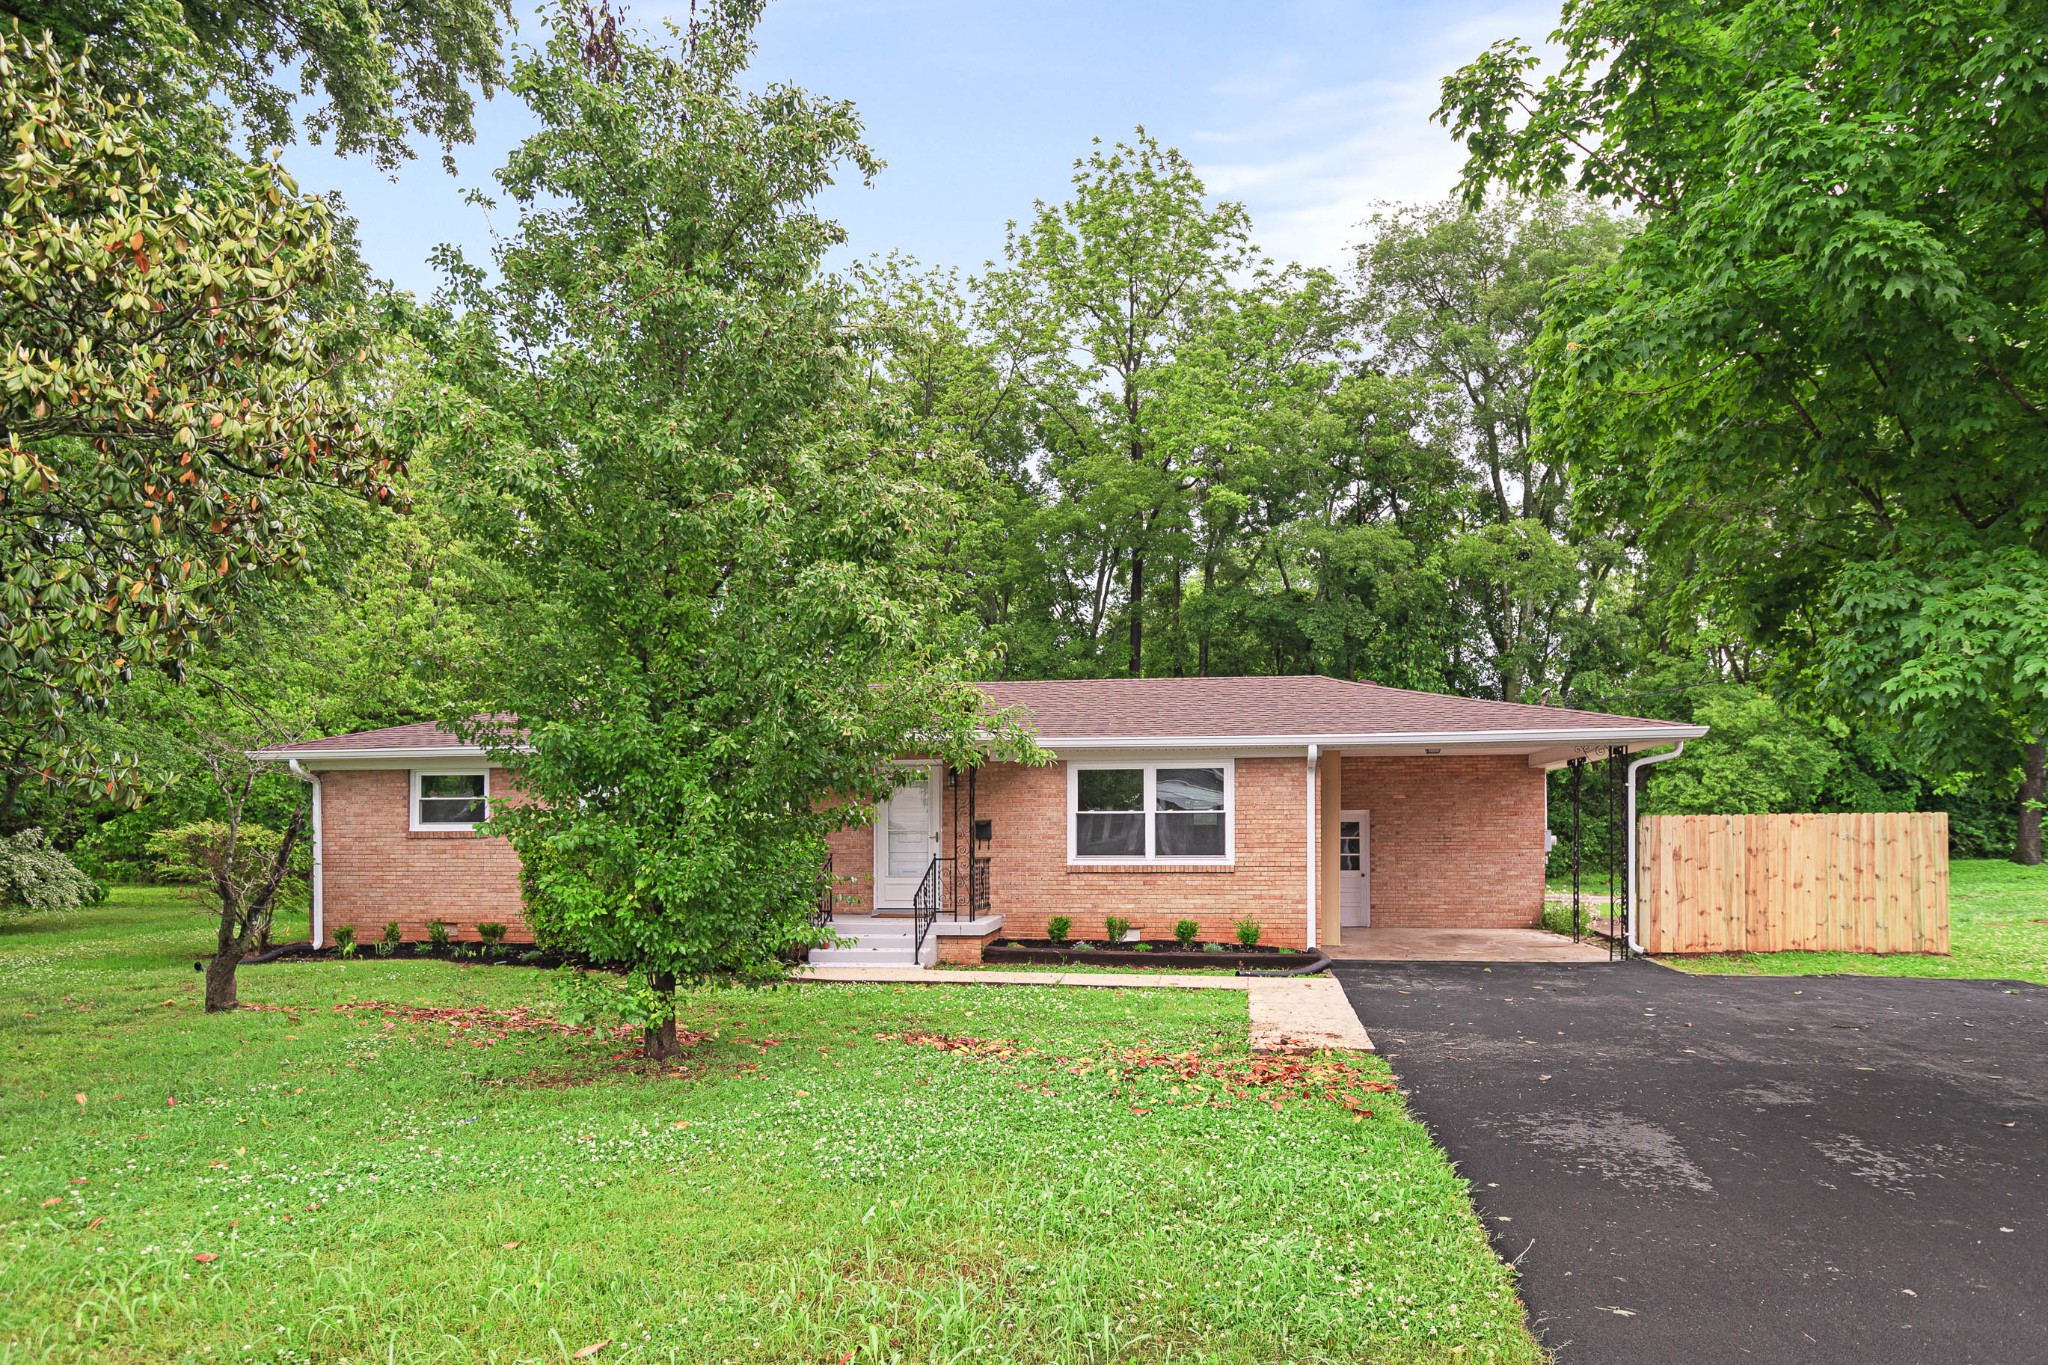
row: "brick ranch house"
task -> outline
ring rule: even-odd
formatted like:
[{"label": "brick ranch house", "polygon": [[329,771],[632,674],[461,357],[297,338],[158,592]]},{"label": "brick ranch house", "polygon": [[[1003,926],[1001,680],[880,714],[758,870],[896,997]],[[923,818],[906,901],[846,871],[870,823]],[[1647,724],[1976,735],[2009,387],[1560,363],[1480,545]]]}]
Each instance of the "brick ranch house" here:
[{"label": "brick ranch house", "polygon": [[[1010,682],[983,684],[993,706],[1018,709],[1055,761],[1043,767],[994,762],[964,772],[915,758],[902,761],[903,782],[870,823],[850,825],[832,836],[832,914],[857,954],[974,960],[989,937],[1043,937],[1049,916],[1069,915],[1077,936],[1100,936],[1104,916],[1121,915],[1154,940],[1191,917],[1207,939],[1229,939],[1236,919],[1258,918],[1267,943],[1337,945],[1347,927],[1512,928],[1540,922],[1548,836],[1546,772],[1582,757],[1597,761],[1702,736],[1704,727],[1550,707],[1465,698],[1316,676]],[[391,921],[416,940],[439,918],[471,938],[479,921],[507,924],[511,941],[525,941],[516,856],[504,840],[474,835],[491,802],[511,797],[510,774],[433,724],[414,724],[282,746],[255,756],[288,763],[314,786],[313,938],[320,945],[342,924],[367,943]],[[908,936],[918,909],[938,933]]]}]

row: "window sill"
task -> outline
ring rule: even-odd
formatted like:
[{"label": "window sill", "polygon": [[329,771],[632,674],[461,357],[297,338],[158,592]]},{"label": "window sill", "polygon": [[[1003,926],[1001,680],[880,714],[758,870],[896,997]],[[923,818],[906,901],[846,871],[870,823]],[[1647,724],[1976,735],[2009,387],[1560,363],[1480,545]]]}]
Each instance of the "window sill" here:
[{"label": "window sill", "polygon": [[1078,874],[1230,874],[1236,870],[1233,862],[1178,863],[1174,862],[1114,862],[1102,863],[1069,861],[1066,870],[1069,875]]},{"label": "window sill", "polygon": [[409,829],[406,833],[406,837],[412,839],[474,839],[478,837],[476,830],[472,828],[434,829]]}]

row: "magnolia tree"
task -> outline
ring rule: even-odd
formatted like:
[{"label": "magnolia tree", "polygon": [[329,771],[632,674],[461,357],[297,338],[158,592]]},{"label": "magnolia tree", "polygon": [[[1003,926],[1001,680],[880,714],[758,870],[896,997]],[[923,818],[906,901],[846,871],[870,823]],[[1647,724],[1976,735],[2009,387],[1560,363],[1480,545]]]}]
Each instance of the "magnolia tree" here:
[{"label": "magnolia tree", "polygon": [[899,416],[862,400],[841,290],[820,265],[842,234],[811,207],[838,167],[875,170],[852,107],[777,84],[751,90],[744,79],[759,0],[737,0],[670,32],[668,49],[603,14],[561,17],[545,50],[520,63],[511,82],[541,123],[497,177],[521,213],[488,278],[450,250],[448,301],[461,316],[440,372],[447,389],[435,413],[473,467],[472,527],[532,588],[537,603],[467,709],[494,718],[458,722],[517,768],[524,801],[496,806],[489,827],[508,836],[522,859],[529,922],[540,940],[626,970],[632,989],[601,997],[644,1026],[650,1058],[675,1050],[677,989],[688,982],[774,979],[792,947],[811,940],[828,831],[892,787],[893,758],[911,752],[960,763],[1017,739],[968,683],[987,663],[959,621],[946,549],[961,510],[941,489],[961,485],[947,452],[907,439]]},{"label": "magnolia tree", "polygon": [[271,163],[237,166],[199,195],[164,184],[145,146],[143,108],[103,96],[84,60],[66,66],[48,43],[0,36],[0,106],[14,142],[0,175],[0,609],[0,781],[93,779],[111,795],[133,794],[134,758],[98,748],[78,725],[131,670],[152,665],[174,669],[225,628],[245,581],[300,561],[304,488],[327,485],[385,503],[401,470],[344,384],[367,354],[346,311],[313,312],[337,264],[330,214]]}]

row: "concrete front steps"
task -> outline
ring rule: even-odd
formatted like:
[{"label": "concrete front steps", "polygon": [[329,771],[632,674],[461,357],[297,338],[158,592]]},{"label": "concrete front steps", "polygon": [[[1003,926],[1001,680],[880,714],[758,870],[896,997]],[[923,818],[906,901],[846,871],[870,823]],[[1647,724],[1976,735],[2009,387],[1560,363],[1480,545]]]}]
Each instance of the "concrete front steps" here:
[{"label": "concrete front steps", "polygon": [[814,948],[808,956],[812,966],[854,967],[932,967],[938,960],[938,935],[928,930],[921,952],[914,952],[914,922],[908,917],[834,915],[832,928],[845,942],[845,946]]},{"label": "concrete front steps", "polygon": [[[886,912],[879,915],[834,915],[832,926],[836,934],[848,941],[846,946],[812,949],[808,959],[810,966],[871,968],[888,967],[932,967],[944,956],[949,963],[980,962],[980,945],[991,940],[1001,929],[1004,917],[997,915],[958,920],[942,917],[929,924],[922,952],[913,957],[913,922],[907,914],[897,915]],[[954,940],[954,953],[941,953],[941,940]]]}]

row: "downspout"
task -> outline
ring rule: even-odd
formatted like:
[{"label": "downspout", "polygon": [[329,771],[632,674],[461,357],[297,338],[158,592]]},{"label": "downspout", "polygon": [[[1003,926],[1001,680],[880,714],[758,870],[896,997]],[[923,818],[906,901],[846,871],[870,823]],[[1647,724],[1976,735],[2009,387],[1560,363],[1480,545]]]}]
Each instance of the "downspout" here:
[{"label": "downspout", "polygon": [[312,868],[311,872],[310,941],[315,950],[322,947],[324,940],[324,885],[323,870],[324,848],[322,816],[322,785],[319,776],[302,768],[298,759],[288,759],[288,767],[295,776],[310,785],[312,802]]},{"label": "downspout", "polygon": [[1319,820],[1319,807],[1317,785],[1320,746],[1311,742],[1306,750],[1307,876],[1307,934],[1305,945],[1310,952],[1316,950],[1318,937],[1317,906],[1317,889],[1318,875],[1316,839]]},{"label": "downspout", "polygon": [[1629,950],[1639,956],[1646,954],[1639,937],[1639,881],[1637,859],[1636,774],[1638,769],[1673,759],[1682,754],[1685,741],[1679,740],[1670,752],[1634,759],[1627,768],[1626,817],[1626,840],[1628,883],[1628,922],[1627,937]]}]

